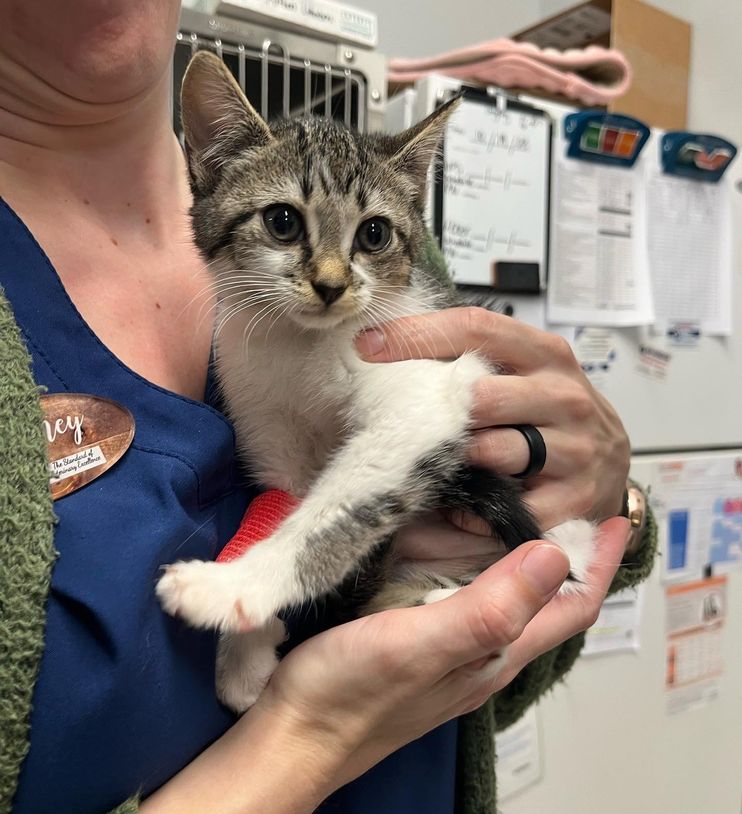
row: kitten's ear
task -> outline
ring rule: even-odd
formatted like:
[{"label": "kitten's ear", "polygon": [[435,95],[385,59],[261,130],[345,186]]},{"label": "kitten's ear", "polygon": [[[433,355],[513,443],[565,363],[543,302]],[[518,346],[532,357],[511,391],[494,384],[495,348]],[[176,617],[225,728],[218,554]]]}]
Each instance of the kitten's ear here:
[{"label": "kitten's ear", "polygon": [[218,182],[221,169],[228,159],[243,150],[267,144],[273,137],[267,124],[252,107],[230,72],[218,57],[208,51],[199,51],[192,58],[184,75],[181,92],[181,113],[184,130],[186,151],[194,192],[204,195],[212,191]]},{"label": "kitten's ear", "polygon": [[461,97],[457,96],[437,108],[425,119],[410,128],[391,138],[391,144],[393,151],[390,161],[391,166],[397,171],[402,172],[410,176],[417,188],[420,199],[424,195],[429,168],[450,117],[459,105]]}]

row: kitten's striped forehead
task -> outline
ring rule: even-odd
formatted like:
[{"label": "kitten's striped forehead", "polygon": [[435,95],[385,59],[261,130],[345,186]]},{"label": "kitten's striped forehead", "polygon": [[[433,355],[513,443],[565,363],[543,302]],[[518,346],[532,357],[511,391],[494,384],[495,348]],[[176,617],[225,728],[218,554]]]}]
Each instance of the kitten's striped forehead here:
[{"label": "kitten's striped forehead", "polygon": [[[317,118],[291,122],[286,125],[286,139],[294,142],[297,160],[294,170],[301,174],[301,186],[306,198],[314,191],[315,185],[319,185],[324,196],[332,197],[347,197],[355,186],[357,187],[363,178],[365,166],[369,158],[361,146],[357,137],[353,133],[329,120]],[[281,139],[281,130],[275,134]]]}]

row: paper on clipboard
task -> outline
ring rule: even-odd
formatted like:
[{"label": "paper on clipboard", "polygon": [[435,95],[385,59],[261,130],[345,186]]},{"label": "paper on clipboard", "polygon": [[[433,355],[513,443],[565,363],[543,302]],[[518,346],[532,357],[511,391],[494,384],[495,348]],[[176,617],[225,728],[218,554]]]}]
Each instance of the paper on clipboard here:
[{"label": "paper on clipboard", "polygon": [[700,335],[730,335],[732,328],[732,272],[731,195],[728,178],[712,183],[676,177],[662,173],[658,167],[651,171],[648,181],[649,212],[648,243],[656,312],[656,327],[663,334],[680,325],[696,325]]},{"label": "paper on clipboard", "polygon": [[548,318],[551,322],[583,325],[623,327],[650,324],[655,320],[646,244],[646,207],[643,157],[630,169],[566,158],[564,137],[556,138],[552,246],[548,295]]},{"label": "paper on clipboard", "polygon": [[437,228],[440,232],[442,247],[454,280],[459,283],[491,286],[494,280],[493,267],[496,262],[537,263],[543,282],[547,260],[548,225],[549,167],[551,144],[551,120],[544,112],[518,102],[481,95],[464,96],[448,124],[444,144],[444,162],[442,180],[437,192],[438,198]]}]

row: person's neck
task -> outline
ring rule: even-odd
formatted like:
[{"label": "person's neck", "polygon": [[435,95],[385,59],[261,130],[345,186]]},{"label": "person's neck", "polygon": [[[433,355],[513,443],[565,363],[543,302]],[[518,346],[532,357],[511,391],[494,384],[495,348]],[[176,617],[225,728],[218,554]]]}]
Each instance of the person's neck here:
[{"label": "person's neck", "polygon": [[84,102],[57,91],[19,66],[3,62],[0,55],[0,195],[27,208],[46,200],[71,209],[91,205],[87,211],[106,221],[136,220],[139,224],[147,224],[149,235],[163,235],[172,228],[174,216],[182,217],[189,200],[183,155],[174,135],[169,112],[170,78],[167,74],[147,93],[138,98],[106,104]]}]

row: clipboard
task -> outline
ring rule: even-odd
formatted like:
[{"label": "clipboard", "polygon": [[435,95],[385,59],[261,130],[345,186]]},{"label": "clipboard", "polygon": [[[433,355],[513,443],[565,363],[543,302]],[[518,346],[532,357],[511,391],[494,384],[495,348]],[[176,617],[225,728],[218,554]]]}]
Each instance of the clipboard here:
[{"label": "clipboard", "polygon": [[548,275],[550,199],[553,121],[546,111],[490,90],[463,86],[461,90],[462,102],[448,123],[436,167],[433,200],[433,228],[456,284],[489,286],[497,292],[511,294],[539,294],[545,286]]}]

